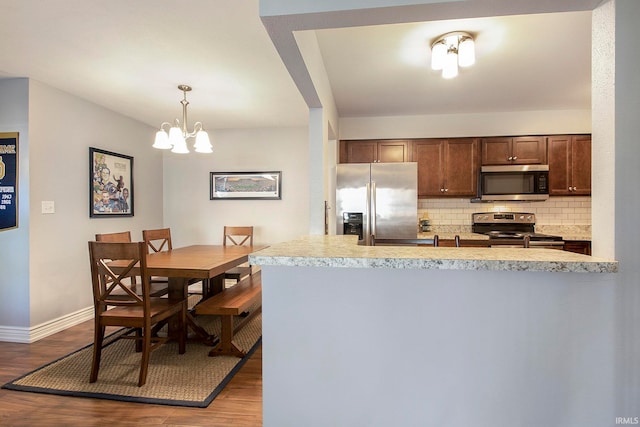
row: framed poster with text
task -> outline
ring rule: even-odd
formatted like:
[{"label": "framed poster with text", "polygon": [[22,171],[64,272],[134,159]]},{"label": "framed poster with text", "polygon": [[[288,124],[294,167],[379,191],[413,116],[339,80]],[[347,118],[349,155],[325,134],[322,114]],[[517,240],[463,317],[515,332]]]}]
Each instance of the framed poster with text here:
[{"label": "framed poster with text", "polygon": [[89,160],[90,176],[89,189],[90,197],[89,201],[90,217],[94,218],[101,217],[130,217],[134,215],[133,168],[133,157],[89,147]]},{"label": "framed poster with text", "polygon": [[18,132],[11,133],[0,133],[0,231],[18,228]]}]

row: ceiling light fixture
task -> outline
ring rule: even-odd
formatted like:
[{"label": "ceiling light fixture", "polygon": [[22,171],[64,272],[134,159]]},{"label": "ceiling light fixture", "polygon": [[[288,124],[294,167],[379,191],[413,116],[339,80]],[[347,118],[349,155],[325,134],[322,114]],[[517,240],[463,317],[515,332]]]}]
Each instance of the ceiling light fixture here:
[{"label": "ceiling light fixture", "polygon": [[[152,147],[160,149],[170,149],[175,153],[190,153],[186,143],[186,139],[195,137],[194,148],[196,152],[203,153],[212,153],[212,147],[207,132],[203,130],[203,126],[201,122],[194,123],[194,129],[191,133],[187,129],[187,106],[189,103],[186,98],[186,93],[193,89],[187,85],[179,85],[178,89],[182,91],[184,96],[181,102],[183,111],[183,115],[182,128],[180,128],[180,122],[176,118],[174,126],[167,122],[162,123],[159,130],[156,134],[155,141]],[[168,133],[165,127],[169,128]]]},{"label": "ceiling light fixture", "polygon": [[432,45],[432,49],[431,66],[433,70],[442,70],[442,77],[449,79],[458,76],[458,66],[463,67],[467,67],[475,64],[475,50],[474,39],[469,33],[457,31],[441,35]]}]

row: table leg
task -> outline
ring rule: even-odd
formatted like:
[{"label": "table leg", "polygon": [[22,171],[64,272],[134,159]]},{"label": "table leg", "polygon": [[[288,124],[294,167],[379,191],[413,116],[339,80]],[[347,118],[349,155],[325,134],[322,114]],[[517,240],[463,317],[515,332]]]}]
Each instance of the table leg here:
[{"label": "table leg", "polygon": [[205,299],[217,294],[224,290],[224,274],[222,274],[209,279],[206,288],[206,293],[204,296]]},{"label": "table leg", "polygon": [[234,327],[233,322],[233,316],[226,315],[221,317],[222,326],[221,335],[221,341],[216,347],[209,352],[209,356],[227,355],[242,358],[247,354],[235,345],[232,340]]},{"label": "table leg", "polygon": [[[187,284],[189,279],[170,277],[168,285],[168,297],[170,301],[179,301],[186,300],[188,297]],[[215,345],[219,342],[219,338],[215,334],[210,334],[196,322],[192,314],[187,311],[186,322],[186,327],[192,329],[198,337],[199,337],[208,345]],[[168,325],[168,336],[172,338],[179,336],[179,322],[171,318]]]}]

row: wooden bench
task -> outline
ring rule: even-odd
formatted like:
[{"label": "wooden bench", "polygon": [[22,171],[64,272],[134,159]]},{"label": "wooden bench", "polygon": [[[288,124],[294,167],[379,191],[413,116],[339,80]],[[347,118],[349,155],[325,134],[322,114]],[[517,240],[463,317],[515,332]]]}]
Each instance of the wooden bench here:
[{"label": "wooden bench", "polygon": [[[258,314],[261,312],[261,273],[258,272],[246,277],[231,287],[199,303],[195,308],[197,315],[220,315],[222,328],[220,340],[219,344],[209,352],[209,356],[228,355],[243,357],[247,354],[237,347],[233,342],[234,335],[245,325]],[[234,326],[234,318],[247,311],[257,303],[260,304],[249,315],[245,317]]]}]

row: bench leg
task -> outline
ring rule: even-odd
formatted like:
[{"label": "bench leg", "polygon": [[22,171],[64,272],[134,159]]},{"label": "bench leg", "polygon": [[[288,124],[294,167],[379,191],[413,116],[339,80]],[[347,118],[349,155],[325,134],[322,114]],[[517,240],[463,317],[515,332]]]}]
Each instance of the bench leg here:
[{"label": "bench leg", "polygon": [[213,356],[228,355],[243,358],[247,353],[241,350],[232,342],[234,329],[233,320],[233,316],[229,315],[221,316],[222,327],[221,332],[220,343],[209,352],[209,356]]}]

